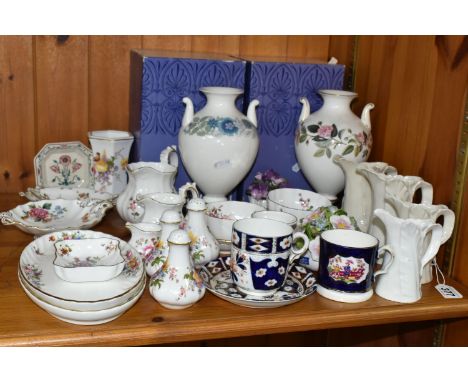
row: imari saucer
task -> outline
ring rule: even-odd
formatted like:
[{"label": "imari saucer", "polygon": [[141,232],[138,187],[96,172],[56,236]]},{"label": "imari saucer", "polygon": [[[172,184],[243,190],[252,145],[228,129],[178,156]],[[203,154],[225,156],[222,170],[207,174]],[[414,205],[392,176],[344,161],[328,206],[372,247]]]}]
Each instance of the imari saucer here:
[{"label": "imari saucer", "polygon": [[273,308],[285,306],[297,302],[314,293],[317,287],[315,278],[312,272],[295,263],[291,268],[284,284],[274,295],[266,297],[248,295],[238,291],[232,280],[231,272],[229,266],[230,257],[223,257],[210,262],[199,269],[199,274],[203,278],[206,288],[215,295],[225,300],[237,305],[253,308]]},{"label": "imari saucer", "polygon": [[36,183],[36,187],[63,187],[68,188],[87,187],[94,188],[94,178],[92,172],[92,166],[93,162],[92,151],[82,143],[78,141],[73,142],[51,143],[45,145],[34,158],[34,163]]}]

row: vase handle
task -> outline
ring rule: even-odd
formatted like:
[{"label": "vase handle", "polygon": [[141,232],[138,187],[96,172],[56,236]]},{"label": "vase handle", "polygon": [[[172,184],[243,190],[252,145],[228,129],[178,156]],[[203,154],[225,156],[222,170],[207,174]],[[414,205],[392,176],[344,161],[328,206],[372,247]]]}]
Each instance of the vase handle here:
[{"label": "vase handle", "polygon": [[187,194],[190,190],[192,198],[197,198],[199,197],[199,193],[195,183],[186,183],[185,185],[180,187],[179,190],[179,194],[185,201],[187,198]]}]

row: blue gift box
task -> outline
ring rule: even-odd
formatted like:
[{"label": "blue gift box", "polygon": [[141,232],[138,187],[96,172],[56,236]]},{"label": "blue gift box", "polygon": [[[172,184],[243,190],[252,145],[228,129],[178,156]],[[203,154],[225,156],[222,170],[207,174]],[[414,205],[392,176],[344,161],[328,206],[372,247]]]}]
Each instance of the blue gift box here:
[{"label": "blue gift box", "polygon": [[247,199],[245,192],[257,172],[273,169],[288,180],[288,186],[293,188],[312,189],[311,185],[307,181],[298,167],[294,147],[294,136],[302,106],[298,99],[304,96],[308,98],[312,111],[318,110],[324,103],[317,91],[321,89],[342,89],[344,78],[344,65],[321,64],[315,63],[275,62],[248,60],[246,80],[246,98],[245,103],[253,99],[257,99],[261,102],[257,110],[258,126],[260,138],[260,149],[255,163],[237,193],[238,198]]},{"label": "blue gift box", "polygon": [[[206,99],[198,90],[204,86],[225,86],[243,88],[246,74],[246,62],[240,59],[218,54],[200,54],[165,51],[150,51],[140,50],[131,52],[130,111],[130,131],[134,134],[135,139],[130,158],[131,162],[142,161],[159,161],[160,152],[166,147],[178,143],[178,135],[185,106],[182,102],[183,97],[190,97],[193,102],[196,112],[205,106]],[[176,181],[177,188],[190,180],[180,160],[179,169]],[[241,111],[243,99],[239,97],[238,106]]]},{"label": "blue gift box", "polygon": [[[257,98],[260,102],[257,112],[260,146],[258,155],[252,169],[244,180],[233,193],[232,197],[236,199],[246,199],[245,191],[257,172],[271,168],[287,179],[290,187],[310,189],[311,187],[297,167],[294,146],[294,135],[302,105],[298,100],[305,95],[310,103],[313,112],[322,106],[322,100],[317,91],[321,89],[342,89],[344,77],[344,66],[303,62],[273,62],[235,57],[216,54],[203,54],[163,51],[150,51],[140,50],[131,52],[130,111],[130,130],[136,136],[130,157],[130,161],[159,161],[159,154],[165,147],[178,143],[178,134],[185,108],[181,98],[187,96],[191,98],[196,112],[205,106],[206,100],[199,89],[204,86],[230,86],[244,89],[244,97],[238,97],[237,107],[245,113],[249,102]],[[180,160],[176,184],[177,188],[190,180]]]}]

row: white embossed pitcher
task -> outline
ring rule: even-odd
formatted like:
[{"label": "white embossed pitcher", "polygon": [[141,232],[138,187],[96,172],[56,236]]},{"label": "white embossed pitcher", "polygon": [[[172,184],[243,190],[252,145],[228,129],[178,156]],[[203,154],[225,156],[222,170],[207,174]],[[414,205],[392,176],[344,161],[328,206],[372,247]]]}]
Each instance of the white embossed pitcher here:
[{"label": "white embossed pitcher", "polygon": [[123,193],[118,197],[116,205],[119,214],[123,220],[132,223],[136,223],[142,220],[141,209],[139,209],[136,200],[138,196],[160,192],[175,192],[174,184],[178,166],[178,160],[175,146],[169,146],[160,153],[160,162],[140,162],[132,163],[127,165],[127,172],[129,180],[128,184]]},{"label": "white embossed pitcher", "polygon": [[[386,196],[386,202],[389,203],[395,210],[398,217],[403,219],[407,218],[428,219],[435,223],[441,217],[443,218],[442,229],[443,227],[442,244],[445,244],[451,236],[454,228],[455,218],[455,214],[446,205],[433,205],[417,204],[403,201],[391,196]],[[422,281],[423,284],[428,283],[432,280],[432,262],[424,266]]]},{"label": "white embossed pitcher", "polygon": [[354,217],[360,230],[364,232],[368,232],[372,211],[372,190],[368,179],[357,171],[358,168],[368,168],[378,173],[396,175],[398,170],[384,162],[368,162],[358,163],[346,159],[342,156],[336,155],[333,159],[334,163],[339,164],[345,175],[345,186],[344,195],[342,201],[342,207],[349,215]]},{"label": "white embossed pitcher", "polygon": [[[421,189],[422,198],[421,203],[427,204],[431,204],[433,194],[432,185],[419,177],[413,176],[392,175],[377,171],[370,167],[357,167],[357,173],[363,175],[368,181],[371,187],[372,193],[372,212],[379,208],[388,210],[396,215],[392,207],[385,203],[385,198],[387,194],[393,195],[397,197],[405,197],[405,200],[412,201],[417,190]],[[385,229],[381,220],[372,217],[369,226],[368,232],[377,238],[382,246],[386,243]]]},{"label": "white embossed pitcher", "polygon": [[[388,269],[387,273],[380,275],[376,284],[375,291],[379,296],[389,300],[404,303],[410,303],[418,301],[422,296],[421,288],[423,271],[424,266],[430,262],[436,255],[441,245],[443,232],[441,225],[432,223],[429,219],[401,219],[382,209],[376,209],[373,214],[384,224],[387,234],[387,244],[392,250],[394,256],[392,265]],[[384,268],[389,258],[385,256],[383,264]]]}]

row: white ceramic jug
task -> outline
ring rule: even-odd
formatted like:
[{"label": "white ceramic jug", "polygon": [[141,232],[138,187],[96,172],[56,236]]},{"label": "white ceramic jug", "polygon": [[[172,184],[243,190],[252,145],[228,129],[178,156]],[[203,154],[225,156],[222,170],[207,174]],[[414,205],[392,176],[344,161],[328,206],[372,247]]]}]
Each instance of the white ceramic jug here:
[{"label": "white ceramic jug", "polygon": [[187,204],[187,214],[183,226],[184,229],[188,234],[191,240],[190,249],[190,253],[195,266],[201,266],[218,258],[220,249],[219,245],[217,241],[209,230],[207,225],[206,210],[206,204],[204,200],[200,198],[192,198]]},{"label": "white ceramic jug", "polygon": [[[418,301],[422,297],[421,287],[423,268],[427,264],[436,256],[442,241],[443,229],[439,224],[434,224],[431,220],[425,219],[401,219],[382,209],[376,209],[373,214],[384,224],[387,234],[387,245],[391,248],[394,257],[393,262],[386,273],[379,276],[376,283],[375,292],[380,296],[388,300],[404,303],[410,303]],[[382,265],[385,266],[389,260],[386,256]],[[426,240],[430,241],[426,245]]]},{"label": "white ceramic jug", "polygon": [[[443,227],[442,244],[445,244],[451,236],[454,228],[455,218],[455,214],[446,205],[433,205],[417,204],[400,200],[392,196],[386,196],[386,202],[389,203],[395,210],[398,217],[404,219],[408,218],[419,219],[429,219],[435,224],[440,217],[443,217],[442,229]],[[424,267],[422,281],[423,284],[428,283],[432,280],[432,264],[435,260],[435,259]]]},{"label": "white ceramic jug", "polygon": [[117,211],[123,220],[133,223],[141,222],[142,218],[141,212],[137,203],[137,196],[161,192],[175,192],[174,184],[178,166],[178,160],[175,146],[169,146],[160,153],[160,162],[140,162],[132,163],[127,165],[127,172],[129,181],[124,191],[118,198],[116,204]]},{"label": "white ceramic jug", "polygon": [[158,224],[140,223],[130,223],[126,222],[125,226],[131,233],[131,237],[128,243],[134,247],[140,254],[143,260],[146,262],[147,257],[156,249],[160,240],[162,227]]},{"label": "white ceramic jug", "polygon": [[187,199],[187,195],[190,190],[192,197],[198,197],[198,191],[195,183],[187,183],[180,188],[178,193],[164,193],[164,192],[149,194],[141,196],[137,196],[137,207],[141,217],[141,222],[146,223],[159,223],[161,217],[165,210],[171,210],[177,211],[182,215],[182,209]]},{"label": "white ceramic jug", "polygon": [[351,161],[358,163],[366,161],[370,153],[372,146],[370,111],[375,107],[371,102],[364,107],[360,118],[353,113],[350,107],[352,100],[357,97],[356,93],[340,90],[325,89],[318,91],[324,101],[323,107],[311,114],[308,100],[304,97],[299,101],[303,104],[295,139],[295,150],[298,163],[305,177],[317,192],[326,195],[335,196],[343,189],[345,182],[343,171],[333,161],[334,155],[341,155]]},{"label": "white ceramic jug", "polygon": [[354,217],[360,230],[364,232],[368,232],[372,211],[372,191],[371,186],[366,177],[361,174],[356,170],[359,168],[369,168],[373,171],[379,173],[396,175],[398,170],[384,162],[366,162],[358,163],[346,159],[342,156],[337,155],[332,160],[341,167],[345,175],[345,186],[344,195],[342,201],[342,207],[349,215]]},{"label": "white ceramic jug", "polygon": [[[387,174],[377,171],[370,167],[362,166],[357,168],[356,172],[364,176],[368,181],[371,187],[372,193],[372,206],[371,211],[378,209],[385,209],[390,210],[395,216],[396,212],[389,205],[385,203],[385,198],[387,194],[387,183],[392,191],[398,190],[399,195],[404,195],[408,199],[413,200],[414,195],[418,189],[421,189],[422,197],[422,203],[431,205],[433,196],[432,185],[426,182],[420,177],[396,175]],[[385,229],[381,220],[371,217],[368,232],[377,238],[382,246],[386,243],[385,233]]]},{"label": "white ceramic jug", "polygon": [[204,296],[205,292],[205,287],[201,278],[193,267],[189,251],[190,239],[188,235],[185,231],[179,229],[172,232],[168,238],[169,248],[168,256],[166,261],[161,269],[151,277],[149,290],[154,299],[163,306],[170,309],[182,309],[190,307]]},{"label": "white ceramic jug", "polygon": [[257,155],[259,144],[257,129],[256,106],[260,103],[256,100],[252,100],[248,108],[247,116],[243,115],[235,106],[235,100],[243,93],[242,89],[223,87],[204,87],[199,90],[206,95],[207,101],[206,106],[194,115],[194,108],[191,100],[187,97],[183,98],[186,108],[178,138],[181,157],[185,168],[191,177],[197,184],[205,195],[204,197],[207,202],[223,201],[226,197],[241,181],[250,169]]}]

